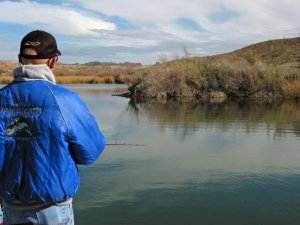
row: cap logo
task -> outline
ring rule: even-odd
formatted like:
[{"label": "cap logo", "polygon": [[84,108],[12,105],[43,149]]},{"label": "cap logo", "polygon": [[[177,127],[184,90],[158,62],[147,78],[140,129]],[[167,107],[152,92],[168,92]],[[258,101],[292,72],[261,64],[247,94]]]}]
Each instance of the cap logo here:
[{"label": "cap logo", "polygon": [[28,41],[23,45],[28,46],[36,46],[40,45],[40,42],[36,42]]}]

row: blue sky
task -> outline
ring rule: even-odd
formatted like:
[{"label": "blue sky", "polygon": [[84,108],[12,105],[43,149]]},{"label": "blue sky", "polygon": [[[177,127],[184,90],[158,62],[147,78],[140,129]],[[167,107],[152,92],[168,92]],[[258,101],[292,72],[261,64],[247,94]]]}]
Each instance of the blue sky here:
[{"label": "blue sky", "polygon": [[231,0],[126,0],[52,0],[24,0],[20,1],[0,1],[0,60],[9,60],[16,59],[19,47],[19,42],[26,33],[38,29],[50,32],[57,38],[58,46],[62,53],[60,61],[64,63],[82,63],[90,61],[123,62],[127,61],[134,62],[140,62],[144,64],[153,64],[158,60],[159,56],[163,54],[169,59],[183,56],[184,52],[182,45],[186,47],[191,56],[211,55],[231,51],[259,41],[300,36],[300,12],[300,1],[296,0],[253,0],[249,1]]}]

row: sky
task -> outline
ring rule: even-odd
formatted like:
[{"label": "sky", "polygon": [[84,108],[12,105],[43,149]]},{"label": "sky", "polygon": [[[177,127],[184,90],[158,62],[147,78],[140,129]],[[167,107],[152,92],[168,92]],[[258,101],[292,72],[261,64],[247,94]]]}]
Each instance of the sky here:
[{"label": "sky", "polygon": [[57,39],[58,47],[62,54],[59,60],[63,63],[83,63],[92,61],[111,62],[132,62],[146,64],[153,64],[163,57],[169,60],[184,56],[186,49],[190,56],[202,56],[213,55],[232,51],[254,43],[275,39],[287,38],[300,36],[300,0],[187,0],[69,0],[38,0],[4,1],[0,0],[0,60],[15,60],[18,54],[20,41],[28,33],[33,30],[44,30],[54,35]]}]

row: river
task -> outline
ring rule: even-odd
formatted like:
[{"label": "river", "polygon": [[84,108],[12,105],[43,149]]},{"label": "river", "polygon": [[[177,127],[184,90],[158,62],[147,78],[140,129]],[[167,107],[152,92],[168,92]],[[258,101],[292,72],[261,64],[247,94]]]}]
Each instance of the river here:
[{"label": "river", "polygon": [[83,98],[90,110],[95,116],[109,144],[128,144],[126,145],[108,145],[99,160],[90,167],[80,166],[81,186],[74,200],[75,220],[77,225],[97,225],[101,224],[110,225],[229,225],[237,224],[241,225],[266,224],[278,225],[287,224],[299,224],[300,214],[300,103],[293,102],[261,103],[254,102],[216,103],[158,103],[152,102],[134,103],[125,98],[112,96],[112,93],[122,92],[123,85],[65,85],[70,89],[77,92]]}]

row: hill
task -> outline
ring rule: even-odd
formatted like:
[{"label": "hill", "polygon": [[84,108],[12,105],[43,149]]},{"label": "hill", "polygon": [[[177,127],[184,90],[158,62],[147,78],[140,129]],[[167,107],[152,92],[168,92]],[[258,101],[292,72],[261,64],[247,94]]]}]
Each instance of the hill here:
[{"label": "hill", "polygon": [[300,37],[295,37],[297,38],[283,39],[271,40],[250,45],[241,49],[228,53],[218,55],[213,57],[218,60],[222,60],[222,58],[226,58],[239,59],[243,58],[252,64],[258,61],[267,64],[282,65],[300,68]]}]

